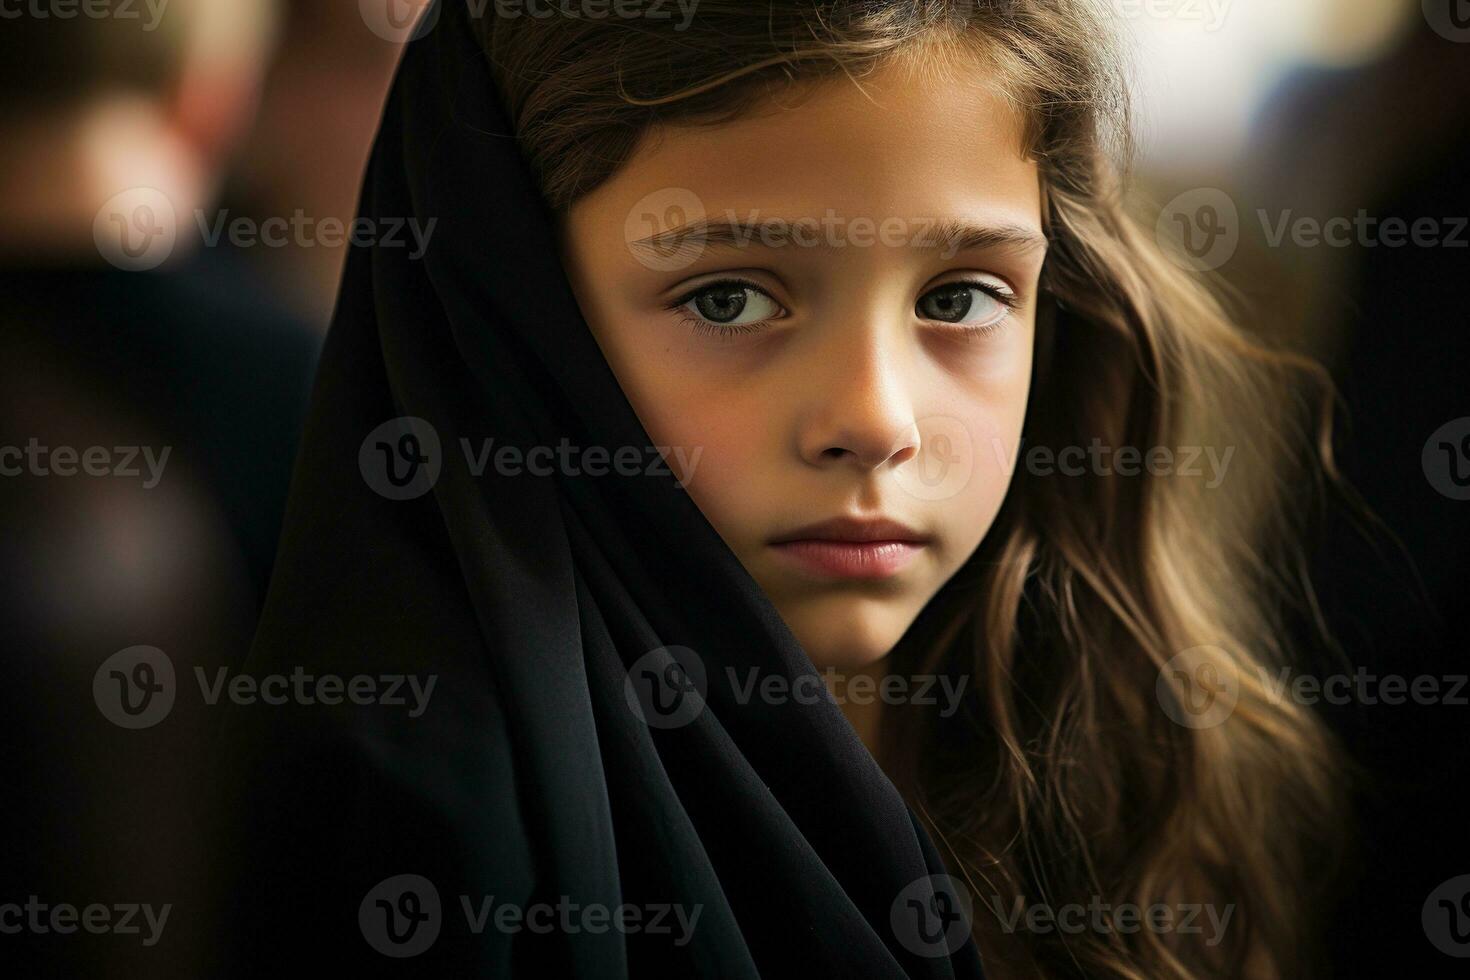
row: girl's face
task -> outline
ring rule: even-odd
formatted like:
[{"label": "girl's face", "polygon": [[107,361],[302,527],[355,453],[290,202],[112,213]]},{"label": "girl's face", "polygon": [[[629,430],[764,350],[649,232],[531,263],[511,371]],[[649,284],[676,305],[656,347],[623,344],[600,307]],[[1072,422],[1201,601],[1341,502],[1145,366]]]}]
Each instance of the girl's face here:
[{"label": "girl's face", "polygon": [[1021,156],[1021,123],[977,70],[962,84],[896,62],[856,84],[847,78],[812,85],[799,103],[788,100],[720,126],[666,127],[645,136],[627,166],[572,207],[562,228],[573,287],[591,330],[654,442],[684,450],[670,459],[694,500],[773,602],[816,666],[856,670],[886,655],[935,593],[973,552],[998,512],[1015,459],[1028,395],[1039,275],[1045,251],[1038,170]]}]

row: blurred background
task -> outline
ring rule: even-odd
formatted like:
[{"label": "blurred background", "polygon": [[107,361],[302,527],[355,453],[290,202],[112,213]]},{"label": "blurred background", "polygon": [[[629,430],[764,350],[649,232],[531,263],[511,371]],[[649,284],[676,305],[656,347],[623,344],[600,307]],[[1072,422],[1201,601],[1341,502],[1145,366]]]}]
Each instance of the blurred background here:
[{"label": "blurred background", "polygon": [[[181,695],[158,724],[144,704],[102,709],[119,672],[156,687],[171,670],[181,689],[243,658],[265,591],[316,357],[328,324],[363,167],[390,78],[420,0],[0,0],[0,525],[1,623],[14,683],[2,685],[8,828],[0,903],[172,907],[153,944],[141,912],[139,936],[65,927],[10,929],[0,914],[0,961],[43,963],[49,976],[199,976],[206,849],[194,801],[208,771],[209,705]],[[1385,526],[1375,535],[1331,513],[1313,561],[1325,618],[1354,670],[1442,679],[1444,691],[1468,671],[1460,613],[1470,547],[1470,340],[1464,285],[1470,278],[1470,0],[1107,0],[1136,55],[1137,210],[1179,261],[1227,286],[1252,328],[1323,361],[1344,393],[1336,437],[1343,470]],[[1452,976],[1470,949],[1470,898],[1459,932],[1431,925],[1426,903],[1441,884],[1470,870],[1463,809],[1451,803],[1465,780],[1470,688],[1432,703],[1323,705],[1362,768],[1356,879],[1333,916],[1336,976]]]}]

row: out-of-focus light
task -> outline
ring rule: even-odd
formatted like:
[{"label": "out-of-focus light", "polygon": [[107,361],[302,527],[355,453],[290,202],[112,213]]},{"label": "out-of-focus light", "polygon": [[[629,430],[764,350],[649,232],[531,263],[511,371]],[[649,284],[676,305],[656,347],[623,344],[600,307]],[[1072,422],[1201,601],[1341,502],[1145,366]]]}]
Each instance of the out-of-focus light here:
[{"label": "out-of-focus light", "polygon": [[1388,52],[1414,25],[1421,12],[1418,0],[1104,0],[1133,44],[1143,163],[1152,170],[1185,170],[1227,163],[1243,146],[1253,115],[1284,73],[1301,66],[1347,67],[1368,62]]},{"label": "out-of-focus light", "polygon": [[1299,54],[1304,59],[1323,65],[1346,66],[1368,63],[1386,54],[1415,26],[1421,14],[1421,5],[1415,0],[1300,0],[1313,11],[1306,32],[1300,38]]}]

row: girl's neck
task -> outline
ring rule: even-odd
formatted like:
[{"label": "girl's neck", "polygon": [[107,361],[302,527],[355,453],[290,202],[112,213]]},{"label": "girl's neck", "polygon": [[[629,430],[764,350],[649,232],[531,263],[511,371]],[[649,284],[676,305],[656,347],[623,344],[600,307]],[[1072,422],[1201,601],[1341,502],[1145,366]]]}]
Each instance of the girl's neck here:
[{"label": "girl's neck", "polygon": [[[889,671],[889,658],[885,657],[862,666],[849,669],[839,668],[821,672],[823,677],[849,723],[875,758],[879,757],[879,745],[884,704],[878,694],[881,682]],[[859,677],[870,679],[859,686],[864,696],[853,697],[853,680]]]}]

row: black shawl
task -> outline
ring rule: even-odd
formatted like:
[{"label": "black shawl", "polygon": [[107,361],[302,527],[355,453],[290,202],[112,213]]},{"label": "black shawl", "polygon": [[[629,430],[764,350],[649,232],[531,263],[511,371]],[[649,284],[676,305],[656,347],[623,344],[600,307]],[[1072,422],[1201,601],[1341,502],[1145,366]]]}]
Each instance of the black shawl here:
[{"label": "black shawl", "polygon": [[[472,467],[484,447],[651,447],[651,443],[584,323],[560,263],[550,215],[516,147],[462,3],[447,3],[434,29],[405,49],[369,163],[359,209],[385,237],[397,219],[435,220],[426,255],[383,241],[351,248],[298,462],[268,603],[244,674],[371,677],[385,696],[395,675],[435,680],[426,710],[292,695],[290,704],[231,706],[220,862],[234,858],[222,895],[221,972],[258,975],[273,966],[357,975],[980,977],[976,946],[953,930],[955,900],[943,888],[944,865],[923,829],[831,700],[740,698],[749,670],[792,681],[815,670],[769,601],[671,475],[501,474]],[[510,916],[540,903],[573,928]],[[648,715],[688,697],[674,724]]]}]

